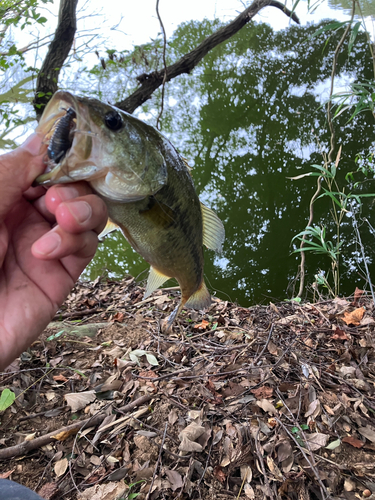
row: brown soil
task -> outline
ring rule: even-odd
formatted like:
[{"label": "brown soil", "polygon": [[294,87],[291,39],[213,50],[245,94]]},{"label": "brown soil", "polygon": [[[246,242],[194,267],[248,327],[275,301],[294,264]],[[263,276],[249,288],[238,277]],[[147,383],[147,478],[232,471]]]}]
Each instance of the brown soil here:
[{"label": "brown soil", "polygon": [[[0,390],[9,389],[18,396],[14,403],[0,414],[0,477],[8,477],[33,489],[46,499],[114,499],[119,498],[156,499],[281,498],[285,499],[368,498],[375,492],[375,365],[373,303],[358,290],[353,300],[338,299],[314,304],[282,303],[244,308],[216,299],[204,316],[194,311],[183,313],[168,336],[160,331],[159,324],[174,308],[178,295],[174,290],[159,291],[144,302],[143,290],[129,277],[122,282],[79,283],[41,338],[0,376]],[[75,431],[64,429],[77,423]]]}]

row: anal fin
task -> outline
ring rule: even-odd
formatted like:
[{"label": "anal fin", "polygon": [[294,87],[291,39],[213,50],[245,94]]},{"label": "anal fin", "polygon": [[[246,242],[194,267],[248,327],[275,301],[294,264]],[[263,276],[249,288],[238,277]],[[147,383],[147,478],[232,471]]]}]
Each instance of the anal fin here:
[{"label": "anal fin", "polygon": [[144,299],[145,299],[151,295],[156,289],[163,285],[163,283],[169,279],[171,278],[169,277],[164,275],[151,266],[149,275],[147,283],[146,291],[144,295]]}]

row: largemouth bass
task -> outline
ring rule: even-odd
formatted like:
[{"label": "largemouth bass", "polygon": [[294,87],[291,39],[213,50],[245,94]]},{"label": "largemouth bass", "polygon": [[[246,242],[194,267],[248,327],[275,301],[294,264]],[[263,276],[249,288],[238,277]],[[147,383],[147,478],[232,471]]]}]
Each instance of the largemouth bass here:
[{"label": "largemouth bass", "polygon": [[151,266],[145,295],[145,299],[169,278],[176,278],[181,288],[181,301],[170,316],[167,323],[168,330],[183,307],[203,309],[210,305],[212,299],[203,279],[203,245],[221,253],[224,236],[224,227],[217,215],[199,201],[186,163],[173,146],[158,130],[125,112],[95,99],[77,96],[65,91],[59,91],[51,98],[35,131],[42,136],[46,151],[46,172],[36,179],[36,185],[50,185],[85,180],[107,204],[110,221],[119,227],[130,244]]}]

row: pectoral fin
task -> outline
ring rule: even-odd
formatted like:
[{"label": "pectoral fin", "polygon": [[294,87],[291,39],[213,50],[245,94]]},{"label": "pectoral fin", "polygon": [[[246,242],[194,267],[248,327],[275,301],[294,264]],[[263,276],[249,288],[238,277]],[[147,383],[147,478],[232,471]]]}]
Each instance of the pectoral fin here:
[{"label": "pectoral fin", "polygon": [[201,202],[201,207],[203,223],[203,243],[206,247],[219,253],[223,252],[222,251],[222,246],[224,242],[225,236],[225,230],[223,224],[219,218],[216,213],[207,207]]},{"label": "pectoral fin", "polygon": [[144,300],[148,297],[166,281],[171,278],[167,276],[166,276],[158,271],[154,268],[150,266],[150,271],[147,283],[146,291],[144,295]]},{"label": "pectoral fin", "polygon": [[120,229],[118,225],[114,223],[113,223],[109,218],[105,227],[99,235],[98,238],[101,241],[110,233],[116,230],[118,230]]}]

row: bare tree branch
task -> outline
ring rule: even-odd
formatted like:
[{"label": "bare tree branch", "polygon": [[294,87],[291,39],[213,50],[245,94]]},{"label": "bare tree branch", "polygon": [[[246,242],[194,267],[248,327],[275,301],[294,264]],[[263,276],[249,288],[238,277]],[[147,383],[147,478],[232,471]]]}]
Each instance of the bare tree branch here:
[{"label": "bare tree branch", "polygon": [[280,9],[289,17],[299,24],[299,20],[297,16],[288,9],[280,2],[276,0],[254,0],[254,2],[238,16],[232,21],[207,38],[197,47],[189,53],[183,56],[180,60],[164,69],[147,74],[141,75],[137,78],[141,85],[134,93],[122,101],[116,103],[116,106],[125,111],[133,113],[135,109],[148,100],[159,86],[163,84],[163,79],[169,81],[183,73],[190,73],[194,67],[198,64],[209,51],[224,41],[230,38],[249,22],[260,10],[268,6],[272,6]]},{"label": "bare tree branch", "polygon": [[[88,419],[78,421],[70,425],[51,432],[29,441],[23,441],[17,445],[6,448],[0,450],[0,460],[6,460],[12,457],[20,456],[38,448],[57,441],[62,441],[77,433],[88,425],[92,426],[96,426],[102,423],[106,416],[106,412],[101,412]],[[126,405],[117,410],[126,413],[131,411],[138,406],[142,405],[151,400],[155,396],[147,395],[141,397]]]},{"label": "bare tree branch", "polygon": [[[33,103],[37,116],[40,116],[51,95],[57,91],[58,87],[58,79],[60,71],[65,61],[69,54],[73,42],[77,27],[76,22],[76,9],[78,0],[61,0],[57,27],[54,38],[50,45],[37,79],[36,94]],[[43,94],[39,97],[39,93]]]}]

